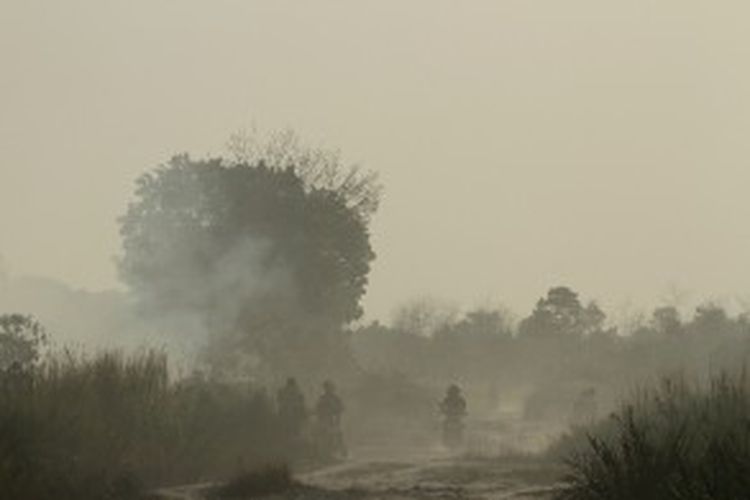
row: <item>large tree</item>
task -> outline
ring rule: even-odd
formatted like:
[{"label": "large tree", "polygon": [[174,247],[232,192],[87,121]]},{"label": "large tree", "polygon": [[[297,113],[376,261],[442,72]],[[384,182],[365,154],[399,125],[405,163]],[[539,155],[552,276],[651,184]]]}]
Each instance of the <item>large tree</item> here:
[{"label": "large tree", "polygon": [[519,333],[523,336],[534,338],[579,338],[583,336],[602,332],[606,316],[596,303],[592,301],[585,308],[581,303],[577,293],[567,287],[552,287],[544,298],[540,298],[530,316],[523,320],[519,326]]},{"label": "large tree", "polygon": [[135,200],[120,221],[123,251],[118,263],[121,277],[143,300],[144,304],[159,312],[188,311],[201,314],[214,334],[219,334],[226,350],[244,350],[258,357],[266,364],[278,362],[293,349],[304,349],[306,343],[321,342],[320,337],[360,317],[362,313],[360,300],[365,291],[370,264],[375,257],[370,245],[366,217],[362,210],[351,204],[347,192],[306,182],[293,165],[269,166],[261,160],[251,164],[242,162],[228,163],[220,159],[196,160],[182,154],[138,179]]}]

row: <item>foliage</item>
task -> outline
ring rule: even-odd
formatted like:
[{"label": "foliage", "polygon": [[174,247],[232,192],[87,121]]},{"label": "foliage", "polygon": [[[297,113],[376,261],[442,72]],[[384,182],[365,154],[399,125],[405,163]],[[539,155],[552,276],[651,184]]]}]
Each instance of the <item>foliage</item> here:
[{"label": "foliage", "polygon": [[449,304],[441,302],[433,298],[425,297],[413,300],[398,307],[393,314],[392,325],[395,330],[424,336],[428,336],[432,335],[439,330],[455,322],[458,315],[457,308]]},{"label": "foliage", "polygon": [[6,371],[10,369],[26,370],[40,360],[40,348],[47,342],[47,335],[42,326],[30,316],[17,314],[0,315],[0,371]]},{"label": "foliage", "polygon": [[659,387],[642,391],[614,415],[591,430],[578,430],[575,435],[567,437],[567,458],[570,470],[566,478],[567,486],[558,498],[574,500],[646,499],[681,500],[705,499],[722,500],[745,498],[750,487],[747,471],[750,464],[750,387],[745,371],[734,376],[723,373],[714,377],[707,388],[691,386],[681,379],[665,379]]},{"label": "foliage", "polygon": [[158,313],[182,311],[202,314],[210,330],[225,336],[222,340],[225,353],[241,351],[256,357],[267,366],[279,361],[279,353],[308,347],[316,340],[322,344],[324,332],[339,328],[362,315],[360,301],[365,291],[370,264],[374,257],[365,220],[358,211],[348,206],[345,194],[304,182],[293,166],[274,168],[263,163],[226,165],[221,159],[195,160],[184,155],[174,157],[165,165],[142,176],[137,183],[136,198],[120,221],[124,252],[119,261],[120,276]]},{"label": "foliage", "polygon": [[[125,250],[119,264],[123,279],[137,290],[148,292],[157,299],[191,307],[212,308],[226,294],[240,294],[240,299],[249,300],[254,295],[275,292],[283,295],[287,290],[278,290],[284,277],[279,275],[288,267],[298,300],[307,311],[326,314],[339,321],[349,321],[361,315],[359,300],[364,292],[369,264],[373,257],[364,223],[344,205],[335,192],[320,190],[306,191],[302,182],[292,169],[281,170],[268,168],[264,164],[225,166],[218,160],[192,160],[185,155],[174,157],[168,164],[142,176],[138,181],[137,198],[120,221]],[[242,273],[232,279],[224,274],[233,271]],[[209,278],[217,272],[221,280],[217,283]],[[209,285],[217,285],[215,289],[205,289]]]},{"label": "foliage", "polygon": [[382,187],[375,172],[362,170],[358,165],[343,165],[339,151],[310,147],[304,144],[293,130],[286,129],[273,132],[264,137],[256,129],[251,132],[241,131],[232,135],[228,144],[228,148],[232,164],[257,164],[262,162],[270,168],[282,170],[291,167],[304,184],[308,190],[321,190],[334,193],[345,202],[347,207],[355,212],[364,220],[368,220],[377,211],[382,191]]},{"label": "foliage", "polygon": [[511,398],[523,398],[527,418],[565,420],[572,418],[574,403],[584,391],[596,388],[598,407],[602,411],[613,405],[613,396],[647,377],[684,370],[705,376],[709,369],[736,368],[746,362],[750,353],[750,323],[745,315],[733,316],[719,306],[707,304],[698,307],[692,317],[684,317],[672,306],[657,307],[649,318],[633,325],[631,329],[618,331],[608,324],[606,314],[594,303],[584,306],[577,293],[567,287],[558,287],[550,290],[530,313],[516,326],[506,310],[470,310],[460,315],[437,311],[427,316],[434,318],[447,318],[428,336],[421,327],[426,321],[398,322],[392,326],[376,323],[361,326],[352,334],[352,345],[360,364],[368,371],[389,374],[403,374],[420,383],[436,387],[457,381],[474,391],[471,399],[492,409]]},{"label": "foliage", "polygon": [[549,290],[546,297],[540,299],[531,315],[522,322],[519,327],[519,333],[530,337],[569,336],[582,336],[602,331],[606,316],[595,302],[591,302],[585,307],[580,303],[577,293],[566,287],[554,287]]},{"label": "foliage", "polygon": [[89,360],[68,354],[56,356],[24,373],[22,378],[3,375],[0,397],[0,480],[5,498],[46,500],[131,499],[146,489],[165,483],[193,482],[201,478],[223,477],[234,470],[239,462],[251,465],[278,459],[274,452],[281,440],[281,430],[276,423],[269,403],[262,392],[252,388],[232,386],[194,377],[174,383],[169,381],[166,358],[160,353],[147,352],[127,359],[117,354],[103,354]]}]

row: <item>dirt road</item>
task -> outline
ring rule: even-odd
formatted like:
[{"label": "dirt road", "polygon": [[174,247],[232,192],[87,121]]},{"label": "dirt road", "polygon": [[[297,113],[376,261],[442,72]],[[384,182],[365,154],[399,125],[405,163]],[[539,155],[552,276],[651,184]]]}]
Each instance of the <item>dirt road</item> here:
[{"label": "dirt road", "polygon": [[[544,443],[537,428],[522,432],[515,428],[503,437],[503,441],[512,443],[514,452],[504,454],[503,458],[478,458],[479,445],[472,446],[473,453],[452,455],[439,447],[397,448],[391,444],[381,447],[356,447],[346,462],[317,469],[311,472],[297,474],[295,478],[299,486],[284,494],[269,496],[268,500],[428,500],[432,499],[455,500],[550,499],[560,487],[559,480],[563,472],[560,466],[533,454]],[[161,490],[160,494],[165,498],[176,500],[201,500],[205,484]],[[498,450],[487,432],[477,438],[487,449]]]},{"label": "dirt road", "polygon": [[[436,454],[390,459],[354,459],[346,463],[307,474],[300,477],[302,483],[315,489],[335,494],[327,498],[382,500],[441,499],[492,500],[520,498],[550,498],[559,487],[558,480],[561,473],[559,466],[535,458],[523,457],[496,459],[480,459],[449,457]],[[305,496],[298,496],[299,500],[306,500]]]},{"label": "dirt road", "polygon": [[[418,500],[441,499],[466,500],[534,499],[549,499],[559,486],[557,480],[561,471],[556,465],[530,458],[482,459],[462,459],[436,456],[428,457],[423,456],[397,459],[355,459],[342,463],[297,476],[300,486],[282,495],[271,495],[268,500]],[[159,492],[162,498],[176,500],[202,500],[207,484],[201,484],[164,489]]]}]

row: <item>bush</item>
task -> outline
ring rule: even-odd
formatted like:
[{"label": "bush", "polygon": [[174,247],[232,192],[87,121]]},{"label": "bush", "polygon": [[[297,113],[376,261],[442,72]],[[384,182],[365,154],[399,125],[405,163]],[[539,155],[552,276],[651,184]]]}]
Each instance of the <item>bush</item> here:
[{"label": "bush", "polygon": [[579,429],[558,444],[557,453],[563,450],[570,469],[566,478],[567,486],[558,498],[566,500],[657,499],[691,500],[695,499],[732,500],[747,498],[750,491],[750,413],[750,387],[745,371],[733,376],[723,373],[711,379],[707,386],[692,385],[679,378],[666,379],[655,389],[642,390],[615,414],[592,429]]},{"label": "bush", "polygon": [[293,485],[292,475],[289,469],[286,465],[272,465],[259,468],[251,471],[243,472],[235,477],[226,484],[214,490],[210,496],[214,498],[231,499],[239,499],[252,498],[277,493],[281,493],[290,489]]},{"label": "bush", "polygon": [[221,477],[236,469],[238,463],[262,463],[272,458],[280,435],[270,404],[262,391],[244,386],[232,386],[195,377],[174,383],[169,381],[166,357],[162,353],[147,352],[129,358],[116,354],[103,354],[93,359],[83,359],[67,353],[21,371],[11,370],[0,373],[0,481],[3,499],[135,499],[140,492],[160,484]]}]

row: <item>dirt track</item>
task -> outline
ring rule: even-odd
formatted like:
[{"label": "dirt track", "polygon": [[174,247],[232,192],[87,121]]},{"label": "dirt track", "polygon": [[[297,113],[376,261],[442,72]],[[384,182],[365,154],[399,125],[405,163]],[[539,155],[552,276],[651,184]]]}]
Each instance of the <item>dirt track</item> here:
[{"label": "dirt track", "polygon": [[[465,459],[436,456],[428,457],[424,456],[400,460],[357,460],[304,475],[300,478],[302,483],[334,494],[327,498],[352,498],[388,500],[427,499],[433,498],[489,500],[519,498],[550,498],[552,493],[558,489],[557,479],[561,471],[552,464],[529,458],[511,458],[491,460],[483,459]],[[305,495],[295,497],[304,500]]]},{"label": "dirt track", "polygon": [[[558,481],[562,473],[560,466],[536,457],[534,452],[539,450],[548,439],[536,428],[513,427],[502,434],[502,442],[512,444],[503,458],[474,458],[464,455],[451,455],[439,447],[397,447],[392,443],[379,447],[358,447],[353,450],[350,459],[342,463],[299,474],[295,478],[300,486],[284,494],[269,496],[268,500],[424,500],[435,499],[458,500],[548,499],[560,488]],[[203,498],[200,492],[208,486],[204,484],[165,489],[159,492],[162,497],[177,500],[198,500]],[[474,443],[470,448],[475,456],[483,446],[489,450],[498,450],[497,444],[491,439],[501,434],[483,431],[474,437]]]},{"label": "dirt track", "polygon": [[[528,458],[488,460],[484,459],[463,459],[435,456],[423,456],[400,459],[372,459],[354,458],[350,461],[297,476],[301,486],[283,495],[274,495],[267,498],[277,500],[397,500],[427,499],[488,500],[531,498],[540,499],[551,498],[552,494],[558,487],[556,483],[560,470],[551,464]],[[163,498],[179,500],[197,500],[203,498],[201,492],[207,485],[203,484],[166,489],[160,492]]]}]

